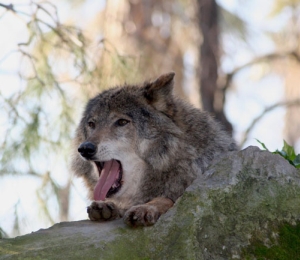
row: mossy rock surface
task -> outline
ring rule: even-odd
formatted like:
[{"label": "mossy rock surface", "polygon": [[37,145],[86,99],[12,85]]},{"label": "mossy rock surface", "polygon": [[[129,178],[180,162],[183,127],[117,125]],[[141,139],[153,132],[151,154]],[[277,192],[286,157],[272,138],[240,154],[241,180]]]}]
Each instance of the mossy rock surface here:
[{"label": "mossy rock surface", "polygon": [[300,259],[300,184],[300,172],[278,155],[274,155],[266,151],[262,151],[255,147],[250,147],[242,151],[230,153],[214,161],[213,165],[189,187],[173,208],[160,218],[157,224],[152,227],[132,229],[124,225],[122,220],[100,223],[93,222],[86,220],[75,222],[66,222],[57,224],[50,228],[12,239],[0,239],[0,259],[132,259],[260,259]]}]

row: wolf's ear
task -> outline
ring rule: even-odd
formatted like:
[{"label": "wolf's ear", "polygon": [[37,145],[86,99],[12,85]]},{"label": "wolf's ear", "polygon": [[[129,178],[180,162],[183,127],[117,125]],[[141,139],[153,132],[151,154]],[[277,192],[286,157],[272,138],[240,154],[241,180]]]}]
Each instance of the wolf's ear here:
[{"label": "wolf's ear", "polygon": [[172,91],[173,93],[174,78],[175,74],[174,72],[169,72],[171,73],[164,74],[159,77],[155,80],[149,83],[145,83],[144,90],[144,96],[149,104],[151,105],[158,110],[168,114],[172,113],[173,95]]}]

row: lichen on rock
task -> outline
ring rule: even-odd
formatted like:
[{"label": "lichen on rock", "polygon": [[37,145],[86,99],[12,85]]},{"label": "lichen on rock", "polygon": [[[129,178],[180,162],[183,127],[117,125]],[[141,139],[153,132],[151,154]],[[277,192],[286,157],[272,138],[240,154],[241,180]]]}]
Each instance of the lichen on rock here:
[{"label": "lichen on rock", "polygon": [[[255,147],[250,147],[244,150],[229,153],[215,160],[209,169],[192,184],[170,210],[160,218],[158,222],[152,227],[131,229],[120,220],[103,223],[87,221],[69,222],[57,224],[50,228],[12,239],[0,239],[0,259],[172,259],[269,259],[269,255],[279,254],[278,259],[289,259],[300,251],[299,236],[300,200],[300,172],[281,157],[259,149]],[[281,258],[286,256],[290,258]]]}]

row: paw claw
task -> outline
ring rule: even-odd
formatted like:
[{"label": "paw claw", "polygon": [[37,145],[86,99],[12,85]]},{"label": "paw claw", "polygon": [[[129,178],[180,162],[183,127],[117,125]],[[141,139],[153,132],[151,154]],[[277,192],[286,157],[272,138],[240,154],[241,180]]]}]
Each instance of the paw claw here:
[{"label": "paw claw", "polygon": [[147,222],[151,222],[152,223],[153,222],[153,218],[152,215],[148,214],[146,216],[146,220]]}]

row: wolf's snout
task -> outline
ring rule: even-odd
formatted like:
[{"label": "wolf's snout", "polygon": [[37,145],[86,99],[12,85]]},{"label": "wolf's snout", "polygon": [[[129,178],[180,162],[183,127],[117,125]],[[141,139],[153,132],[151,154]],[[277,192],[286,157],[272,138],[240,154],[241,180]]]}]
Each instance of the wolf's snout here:
[{"label": "wolf's snout", "polygon": [[91,158],[96,154],[97,150],[97,146],[91,142],[86,142],[82,143],[78,148],[78,152],[82,155],[81,156],[87,159],[89,159]]}]

